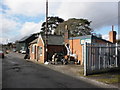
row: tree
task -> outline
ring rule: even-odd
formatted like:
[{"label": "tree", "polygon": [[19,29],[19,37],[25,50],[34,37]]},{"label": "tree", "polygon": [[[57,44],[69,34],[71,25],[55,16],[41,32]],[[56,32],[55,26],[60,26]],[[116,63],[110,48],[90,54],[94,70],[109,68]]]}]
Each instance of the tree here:
[{"label": "tree", "polygon": [[77,19],[74,18],[70,19],[66,20],[68,21],[64,21],[64,22],[59,24],[55,31],[56,34],[59,35],[63,35],[64,34],[65,26],[66,24],[68,26],[69,34],[69,36],[75,36],[73,37],[77,36],[90,35],[91,35],[92,31],[92,29],[90,27],[91,21],[89,21],[86,19]]},{"label": "tree", "polygon": [[13,48],[13,44],[12,43],[8,43],[7,45],[9,49],[9,50]]},{"label": "tree", "polygon": [[[48,34],[54,34],[54,32],[55,28],[59,25],[58,24],[63,22],[64,20],[62,18],[56,17],[48,17]],[[42,29],[44,33],[45,32],[46,24],[46,22],[43,22],[42,25],[41,31]]]}]

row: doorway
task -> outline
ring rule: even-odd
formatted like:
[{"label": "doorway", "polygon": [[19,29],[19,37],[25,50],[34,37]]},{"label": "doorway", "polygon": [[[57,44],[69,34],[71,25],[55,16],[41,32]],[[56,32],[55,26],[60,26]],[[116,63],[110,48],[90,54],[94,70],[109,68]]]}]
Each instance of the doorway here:
[{"label": "doorway", "polygon": [[41,59],[40,58],[39,46],[37,46],[37,61]]}]

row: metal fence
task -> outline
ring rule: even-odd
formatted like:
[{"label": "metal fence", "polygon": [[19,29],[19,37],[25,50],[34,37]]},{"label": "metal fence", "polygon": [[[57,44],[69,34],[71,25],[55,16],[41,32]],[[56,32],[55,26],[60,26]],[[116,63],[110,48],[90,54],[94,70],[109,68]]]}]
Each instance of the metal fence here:
[{"label": "metal fence", "polygon": [[89,44],[85,43],[83,48],[84,52],[83,50],[84,60],[84,74],[85,76],[89,74],[100,72],[104,70],[106,70],[110,68],[118,67],[119,63],[119,60],[120,56],[119,58],[120,54],[119,56],[120,52],[119,51],[120,45],[116,44]]}]

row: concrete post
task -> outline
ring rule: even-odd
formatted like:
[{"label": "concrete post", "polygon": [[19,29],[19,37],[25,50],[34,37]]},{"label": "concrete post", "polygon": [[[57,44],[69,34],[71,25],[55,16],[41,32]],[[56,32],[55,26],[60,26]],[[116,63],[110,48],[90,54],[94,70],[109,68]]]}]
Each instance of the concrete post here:
[{"label": "concrete post", "polygon": [[87,49],[87,43],[85,41],[84,46],[84,76],[87,76],[87,56],[86,58],[87,55],[87,51],[86,53]]},{"label": "concrete post", "polygon": [[101,63],[100,65],[101,61],[100,63],[101,59],[101,47],[99,47],[99,71],[101,68]]},{"label": "concrete post", "polygon": [[115,46],[116,46],[115,50],[116,48],[116,67],[118,67],[118,45],[117,42]]}]

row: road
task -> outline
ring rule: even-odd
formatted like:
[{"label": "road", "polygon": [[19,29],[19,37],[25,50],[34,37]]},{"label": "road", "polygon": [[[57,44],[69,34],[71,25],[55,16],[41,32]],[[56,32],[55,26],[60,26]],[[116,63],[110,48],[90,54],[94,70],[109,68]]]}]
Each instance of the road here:
[{"label": "road", "polygon": [[2,89],[2,59],[0,57],[0,90]]},{"label": "road", "polygon": [[91,83],[80,80],[63,74],[59,72],[52,70],[48,68],[43,65],[37,64],[29,61],[29,62],[23,59],[23,55],[21,54],[13,53],[9,53],[3,61],[2,66],[3,64],[2,71],[2,88],[101,88],[97,86],[96,86]]}]

